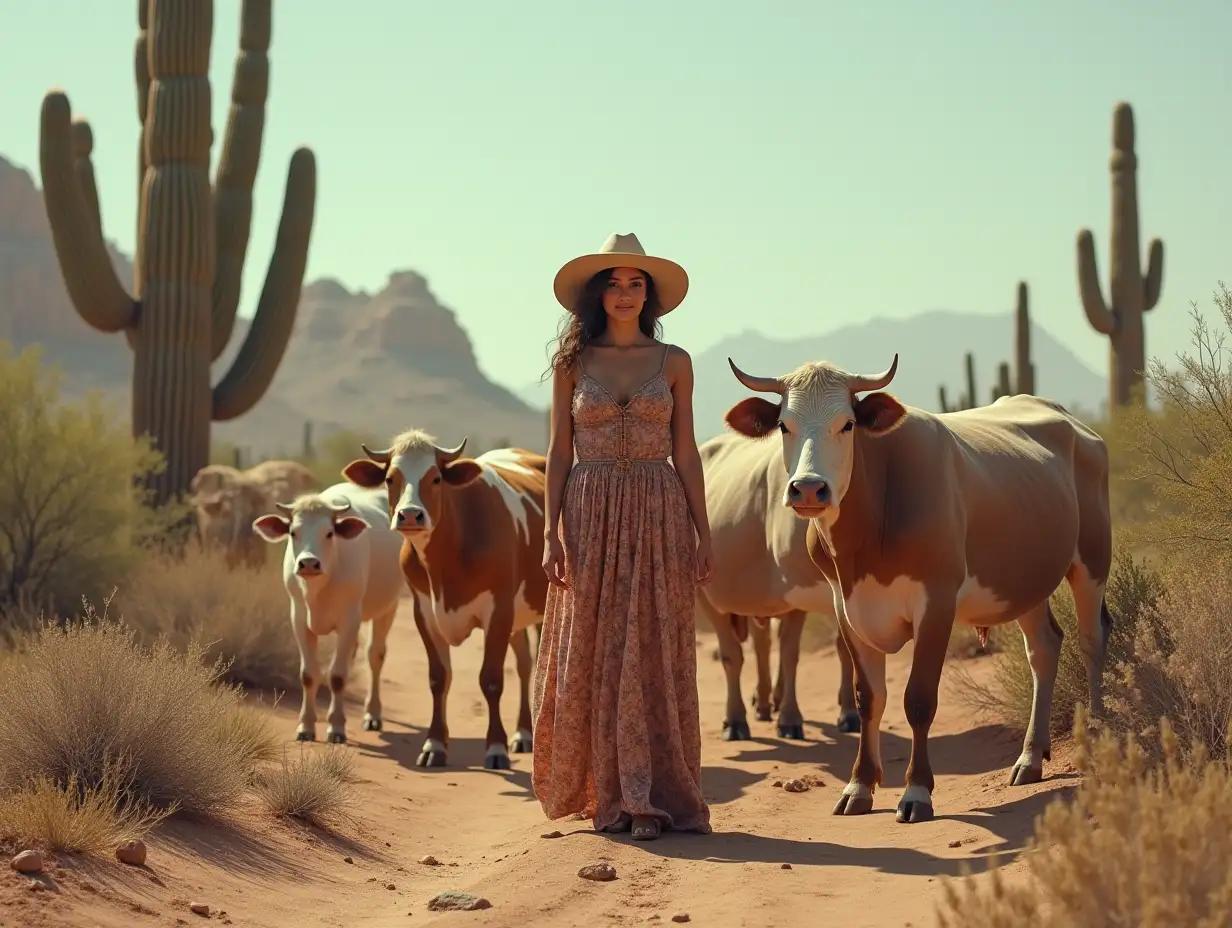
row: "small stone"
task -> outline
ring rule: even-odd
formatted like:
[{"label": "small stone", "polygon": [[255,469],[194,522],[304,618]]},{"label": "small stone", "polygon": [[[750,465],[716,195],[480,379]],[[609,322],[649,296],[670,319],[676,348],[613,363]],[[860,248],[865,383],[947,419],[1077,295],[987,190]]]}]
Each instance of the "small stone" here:
[{"label": "small stone", "polygon": [[352,857],[348,855],[343,857],[343,862],[347,864],[353,864],[354,862]]},{"label": "small stone", "polygon": [[189,907],[190,911],[194,914],[208,918],[210,914],[210,907],[208,904],[201,902],[192,902]]},{"label": "small stone", "polygon": [[781,863],[781,869],[785,870],[789,870],[793,869],[791,863]]},{"label": "small stone", "polygon": [[952,848],[956,848],[961,847],[963,841],[959,840],[953,840],[948,843],[947,847]]},{"label": "small stone", "polygon": [[777,779],[773,781],[772,786],[775,788],[782,788],[784,785],[784,781],[781,779]]},{"label": "small stone", "polygon": [[432,855],[426,855],[420,859],[418,863],[428,866],[440,866],[440,862]]},{"label": "small stone", "polygon": [[783,783],[783,789],[788,792],[797,793],[801,793],[807,791],[811,788],[810,784],[804,779],[790,779]]},{"label": "small stone", "polygon": [[595,881],[610,881],[616,879],[617,875],[615,868],[611,864],[605,863],[598,863],[581,867],[578,872],[578,876],[584,879]]},{"label": "small stone", "polygon": [[444,891],[431,899],[428,904],[429,909],[435,911],[471,911],[491,908],[491,903],[485,898],[457,891]]},{"label": "small stone", "polygon": [[689,914],[681,912],[683,913],[678,913],[672,916],[672,921],[676,923],[686,923],[691,921]]},{"label": "small stone", "polygon": [[147,856],[147,849],[143,841],[137,840],[131,840],[122,843],[116,849],[115,853],[118,860],[125,864],[133,866],[143,866]]},{"label": "small stone", "polygon": [[385,884],[385,889],[392,891],[396,890],[396,886],[393,882]]},{"label": "small stone", "polygon": [[42,871],[44,865],[43,856],[39,850],[25,850],[13,857],[10,864],[11,868],[19,873],[28,874],[38,873]]},{"label": "small stone", "polygon": [[541,834],[541,838],[548,839],[554,839],[558,838],[563,837],[563,833],[557,830]]}]

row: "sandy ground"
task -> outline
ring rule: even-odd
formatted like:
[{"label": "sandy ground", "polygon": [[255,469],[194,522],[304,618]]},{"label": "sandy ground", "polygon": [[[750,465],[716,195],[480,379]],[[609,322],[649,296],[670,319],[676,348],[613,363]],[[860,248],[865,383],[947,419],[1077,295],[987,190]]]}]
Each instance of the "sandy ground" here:
[{"label": "sandy ground", "polygon": [[[485,713],[477,682],[482,640],[475,634],[454,656],[455,677],[450,702],[451,768],[426,770],[413,766],[431,710],[424,653],[407,612],[395,623],[384,678],[385,731],[361,732],[358,705],[347,719],[360,782],[356,822],[337,834],[257,819],[231,830],[178,822],[151,835],[146,868],[66,856],[35,881],[5,869],[0,875],[0,926],[120,928],[204,923],[188,906],[198,900],[212,906],[211,922],[266,928],[458,924],[547,928],[670,923],[681,912],[701,926],[932,926],[944,876],[956,875],[965,861],[982,870],[988,857],[1017,871],[1019,850],[1049,797],[1076,784],[1075,773],[1056,752],[1041,785],[1009,787],[1009,770],[1021,747],[1018,736],[972,718],[945,684],[930,747],[938,780],[935,821],[907,826],[893,820],[911,742],[901,707],[911,648],[889,659],[889,703],[883,740],[886,779],[872,815],[844,818],[830,813],[850,770],[858,736],[836,733],[838,664],[832,649],[803,656],[798,698],[807,721],[805,743],[782,740],[750,711],[753,740],[737,744],[720,741],[725,686],[709,628],[699,632],[699,681],[704,739],[704,789],[713,809],[713,835],[665,834],[656,843],[594,833],[585,821],[547,822],[530,789],[529,755],[513,755],[512,771],[482,770]],[[477,894],[492,904],[484,911],[432,912],[426,904],[437,892],[453,889]],[[579,867],[602,860],[614,865],[618,879],[600,884],[578,878]],[[502,711],[507,727],[515,728],[517,682],[510,657]],[[292,749],[298,693],[273,712]],[[823,781],[805,793],[787,793],[773,781],[807,774]],[[753,689],[751,644],[746,644],[745,694]],[[992,657],[965,662],[979,677],[989,672]],[[418,863],[433,854],[440,866]]]}]

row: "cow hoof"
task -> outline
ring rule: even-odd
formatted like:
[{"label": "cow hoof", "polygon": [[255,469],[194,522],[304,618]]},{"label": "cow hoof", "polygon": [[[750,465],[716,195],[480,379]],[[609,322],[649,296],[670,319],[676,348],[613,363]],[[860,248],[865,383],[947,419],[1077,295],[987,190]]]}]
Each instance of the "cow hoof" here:
[{"label": "cow hoof", "polygon": [[772,720],[772,713],[770,708],[766,707],[767,708],[757,708],[756,714],[759,722],[768,722]]},{"label": "cow hoof", "polygon": [[484,768],[491,770],[507,770],[511,769],[511,763],[507,754],[502,753],[498,753],[487,756],[484,761]]},{"label": "cow hoof", "polygon": [[302,742],[315,742],[315,733],[311,731],[298,731],[295,740]]},{"label": "cow hoof", "polygon": [[918,823],[930,821],[934,818],[933,806],[928,802],[903,799],[898,806],[896,816],[896,823]]},{"label": "cow hoof", "polygon": [[336,744],[345,744],[347,741],[347,737],[344,732],[336,731],[328,732],[326,738],[327,743]]},{"label": "cow hoof", "polygon": [[363,721],[363,730],[368,731],[382,731],[382,720],[378,717],[366,716]]},{"label": "cow hoof", "polygon": [[724,723],[722,734],[722,740],[729,741],[737,741],[748,740],[752,737],[750,731],[747,721],[742,719],[737,721]]},{"label": "cow hoof", "polygon": [[851,816],[871,813],[873,806],[873,797],[869,795],[849,795],[845,794],[840,797],[831,814],[836,815]]},{"label": "cow hoof", "polygon": [[1020,763],[1015,765],[1011,774],[1010,785],[1015,786],[1027,785],[1041,782],[1043,778],[1043,772],[1042,767],[1037,767]]},{"label": "cow hoof", "polygon": [[779,737],[792,740],[804,740],[805,736],[802,722],[801,723],[781,724],[778,727],[778,733]]},{"label": "cow hoof", "polygon": [[425,749],[418,755],[415,766],[432,768],[446,766],[447,756],[445,750],[429,749]]},{"label": "cow hoof", "polygon": [[532,738],[515,735],[511,742],[511,750],[515,753],[523,754],[533,752],[533,743]]},{"label": "cow hoof", "polygon": [[837,728],[840,733],[859,733],[861,728],[860,719],[858,713],[854,710],[849,710],[840,714],[837,724]]}]

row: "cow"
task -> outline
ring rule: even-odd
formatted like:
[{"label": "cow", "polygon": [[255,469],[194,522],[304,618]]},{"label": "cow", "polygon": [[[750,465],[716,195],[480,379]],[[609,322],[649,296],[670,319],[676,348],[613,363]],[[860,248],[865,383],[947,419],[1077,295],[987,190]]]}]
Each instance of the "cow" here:
[{"label": "cow", "polygon": [[389,528],[383,492],[362,489],[343,481],[317,494],[303,494],[290,503],[274,503],[279,513],[263,515],[252,523],[257,534],[268,543],[287,541],[283,559],[283,579],[290,601],[290,617],[301,660],[302,701],[296,738],[301,741],[316,740],[316,694],[320,679],[317,649],[318,637],[336,632],[336,647],[329,676],[330,698],[325,741],[344,744],[347,740],[343,700],[349,670],[355,654],[361,625],[369,622],[367,654],[370,673],[369,690],[363,718],[363,730],[381,731],[380,675],[387,654],[387,642],[403,587],[399,559],[402,538]]},{"label": "cow", "polygon": [[258,463],[242,472],[249,479],[263,486],[276,502],[289,503],[300,495],[316,491],[318,483],[312,472],[304,465],[298,462],[289,460],[269,460]]},{"label": "cow", "polygon": [[342,475],[359,487],[386,488],[389,526],[402,537],[401,565],[411,595],[415,622],[426,649],[433,706],[432,720],[416,765],[423,767],[446,766],[449,740],[445,709],[452,678],[450,648],[460,646],[477,627],[484,631],[484,650],[478,683],[488,705],[485,769],[510,769],[506,731],[500,713],[506,653],[513,648],[520,684],[520,704],[512,751],[525,754],[533,750],[530,690],[534,659],[528,630],[542,624],[547,588],[542,558],[546,485],[545,456],[517,448],[494,449],[474,458],[462,458],[466,438],[453,450],[440,447],[432,435],[415,428],[396,436],[388,449],[374,451],[361,444],[366,457],[347,463]]},{"label": "cow", "polygon": [[840,626],[853,658],[861,732],[851,779],[832,811],[837,815],[869,813],[881,778],[880,725],[886,702],[885,654],[898,652],[910,638],[916,642],[904,698],[905,715],[912,729],[912,750],[896,820],[906,824],[932,819],[934,779],[927,748],[949,636],[956,621],[980,631],[1017,619],[1035,681],[1032,711],[1021,754],[1009,775],[1011,785],[1039,782],[1050,753],[1050,710],[1063,635],[1048,602],[1064,578],[1073,594],[1092,714],[1102,713],[1101,683],[1111,619],[1104,596],[1111,560],[1108,451],[1101,437],[1057,403],[1031,395],[1003,396],[988,406],[937,415],[904,405],[886,391],[899,365],[897,354],[888,369],[872,376],[855,375],[827,362],[810,362],[783,376],[750,376],[728,360],[736,379],[751,391],[778,395],[778,402],[751,396],[730,407],[724,420],[735,432],[758,441],[774,435],[788,481],[778,504],[808,523],[805,547],[832,587]]},{"label": "cow", "polygon": [[240,473],[224,481],[202,481],[192,498],[200,543],[205,550],[222,550],[228,568],[234,569],[241,566],[255,569],[262,567],[266,559],[266,545],[253,529],[254,518],[269,510],[274,501],[265,488]]},{"label": "cow", "polygon": [[[714,579],[696,593],[697,606],[715,628],[727,685],[727,700],[722,733],[723,740],[745,740],[751,738],[740,682],[744,656],[741,642],[751,616],[757,660],[758,684],[754,701],[762,721],[769,721],[769,631],[767,617],[780,616],[780,668],[781,696],[777,700],[779,737],[804,739],[803,718],[797,703],[795,682],[805,611],[834,615],[833,597],[825,575],[810,561],[805,546],[806,524],[778,503],[788,480],[774,448],[767,443],[753,443],[732,432],[712,437],[699,446],[705,479],[707,509],[715,561]],[[836,632],[836,644],[842,672],[838,694],[840,731],[858,731],[850,655]]]}]

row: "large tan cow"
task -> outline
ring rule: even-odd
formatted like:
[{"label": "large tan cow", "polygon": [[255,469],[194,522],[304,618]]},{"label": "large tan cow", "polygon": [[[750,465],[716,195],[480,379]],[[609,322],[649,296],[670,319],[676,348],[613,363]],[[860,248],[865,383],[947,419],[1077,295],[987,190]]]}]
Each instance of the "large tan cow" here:
[{"label": "large tan cow", "polygon": [[306,466],[295,461],[285,460],[268,460],[258,463],[242,472],[246,477],[264,487],[275,502],[289,503],[301,495],[314,491],[317,487],[317,480]]},{"label": "large tan cow", "polygon": [[[714,580],[698,589],[697,604],[716,630],[728,690],[722,737],[726,740],[745,740],[751,737],[740,682],[744,657],[741,643],[748,617],[752,617],[758,681],[754,702],[762,721],[769,721],[769,628],[758,619],[780,616],[780,697],[777,701],[779,737],[804,739],[803,718],[797,702],[795,683],[805,611],[834,615],[833,597],[826,577],[809,559],[805,545],[806,524],[779,503],[788,480],[776,448],[767,443],[751,443],[740,435],[729,433],[710,438],[699,446],[705,478],[707,510],[715,559]],[[843,731],[859,730],[850,658],[840,636],[837,645],[843,671],[838,696],[840,708],[838,727]]]},{"label": "large tan cow", "polygon": [[478,681],[489,711],[484,768],[509,769],[507,735],[500,714],[506,653],[513,649],[520,682],[520,703],[513,751],[527,754],[533,747],[530,687],[534,661],[528,629],[542,624],[547,584],[542,562],[546,458],[521,449],[495,449],[472,459],[461,457],[466,440],[453,449],[441,449],[429,434],[415,428],[396,437],[388,450],[374,451],[362,446],[367,458],[349,462],[342,475],[360,487],[387,487],[390,527],[402,535],[402,568],[412,596],[414,617],[427,654],[434,713],[425,743],[417,761],[418,766],[445,766],[449,741],[445,708],[452,677],[450,648],[462,644],[476,627],[484,630],[484,655]]},{"label": "large tan cow", "polygon": [[288,504],[298,497],[315,489],[316,480],[305,466],[293,461],[270,460],[243,471],[224,464],[207,465],[199,470],[190,484],[190,499],[195,509],[200,541],[206,548],[219,548],[225,552],[228,565],[257,567],[265,563],[266,545],[253,530],[253,520],[276,503]]},{"label": "large tan cow", "polygon": [[882,774],[880,724],[886,702],[885,655],[916,641],[903,707],[913,735],[905,789],[897,810],[898,822],[922,822],[934,816],[934,777],[926,748],[948,641],[955,622],[981,629],[1018,620],[1035,680],[1032,713],[1022,752],[1011,773],[1011,784],[1038,782],[1050,753],[1049,720],[1062,634],[1049,607],[1049,598],[1064,578],[1073,592],[1093,713],[1102,711],[1101,681],[1111,620],[1103,597],[1111,559],[1107,450],[1102,438],[1054,402],[1028,395],[1002,397],[989,406],[940,415],[904,406],[882,389],[892,381],[898,357],[883,374],[858,376],[824,362],[809,363],[781,377],[749,376],[728,359],[738,380],[752,391],[777,394],[779,403],[752,396],[731,407],[725,419],[736,432],[758,440],[775,434],[788,481],[779,505],[810,521],[806,547],[835,590],[835,608],[854,660],[861,735],[851,780],[834,808],[835,815],[870,812]]}]

